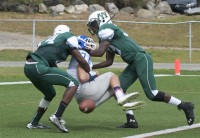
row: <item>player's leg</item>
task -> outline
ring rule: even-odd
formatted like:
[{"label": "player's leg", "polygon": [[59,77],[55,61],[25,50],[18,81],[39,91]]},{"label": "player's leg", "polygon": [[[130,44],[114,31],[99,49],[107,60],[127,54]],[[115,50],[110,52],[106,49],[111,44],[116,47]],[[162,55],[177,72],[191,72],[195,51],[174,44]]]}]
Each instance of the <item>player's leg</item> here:
[{"label": "player's leg", "polygon": [[124,93],[121,87],[119,79],[117,75],[113,74],[110,79],[110,87],[113,89],[115,97],[116,97],[118,104],[122,106],[123,105],[128,102],[134,99],[139,96],[139,93],[137,92],[126,94]]},{"label": "player's leg", "polygon": [[[126,102],[135,98],[139,95],[138,94],[137,92],[128,94],[125,95],[123,91],[120,86],[120,83],[118,78],[114,73],[108,72],[97,77],[94,81],[87,83],[84,84],[80,86],[80,90],[78,96],[76,96],[79,103],[85,98],[85,99],[91,99],[95,102],[96,106],[98,106],[104,102],[112,96],[114,91],[114,94],[118,102],[118,104],[122,105]],[[109,91],[106,91],[110,88],[112,88],[112,93],[109,93]],[[101,87],[98,86],[101,85]]]},{"label": "player's leg", "polygon": [[[99,105],[99,101],[103,96],[109,88],[110,84],[110,79],[113,74],[114,73],[109,72],[107,73],[102,74],[96,78],[95,79],[94,81],[91,81],[87,83],[83,83],[85,84],[80,85],[79,89],[76,94],[75,97],[78,103],[80,103],[84,100],[86,99],[90,99],[94,101],[95,105],[97,106]],[[113,94],[108,94],[108,99]],[[105,100],[106,102],[107,98],[105,98]],[[102,101],[103,103],[104,101],[104,100]]]},{"label": "player's leg", "polygon": [[150,55],[146,53],[139,53],[141,54],[137,56],[140,56],[139,60],[136,60],[136,68],[139,78],[141,84],[144,90],[146,95],[150,100],[155,101],[163,102],[171,104],[177,106],[178,108],[183,110],[186,116],[188,124],[189,125],[193,124],[194,120],[194,113],[193,111],[194,107],[193,103],[189,102],[183,102],[179,99],[164,92],[156,90],[156,84],[153,71],[153,63],[152,59]]},{"label": "player's leg", "polygon": [[96,107],[100,106],[100,105],[112,97],[114,94],[112,89],[108,89],[110,90],[107,90],[101,98],[95,103]]},{"label": "player's leg", "polygon": [[44,94],[44,98],[42,98],[40,102],[37,110],[31,121],[27,126],[27,128],[48,128],[47,126],[43,125],[42,126],[39,122],[43,115],[46,111],[50,104],[50,103],[55,96],[56,95],[55,88],[54,90],[53,86],[43,82],[39,82],[41,83],[34,83],[35,87],[39,90]]},{"label": "player's leg", "polygon": [[[120,83],[118,78],[115,74],[111,72],[107,72],[99,76],[93,81],[83,84],[80,86],[79,90],[75,96],[76,99],[78,103],[81,103],[83,100],[90,99],[94,101],[96,107],[100,105],[114,95],[117,95],[117,98],[124,98],[119,100],[121,100],[121,103],[127,100],[137,96],[136,94],[129,94],[129,95],[125,97],[123,91],[121,90]],[[114,91],[112,90],[115,90],[115,94],[113,93]],[[110,91],[107,90],[110,89]]]},{"label": "player's leg", "polygon": [[28,63],[30,64],[25,64],[24,68],[24,72],[27,77],[34,85],[34,86],[44,94],[44,98],[42,98],[40,102],[37,110],[32,120],[27,126],[27,128],[31,129],[34,128],[49,128],[46,126],[38,123],[43,115],[47,109],[51,101],[54,97],[56,93],[52,85],[49,85],[49,84],[42,81],[40,83],[40,76],[37,71],[36,64],[34,64]]},{"label": "player's leg", "polygon": [[47,81],[52,84],[57,85],[65,86],[66,88],[65,92],[64,92],[62,100],[61,100],[57,110],[54,115],[52,115],[49,119],[52,123],[58,127],[62,132],[68,132],[67,127],[66,129],[64,121],[65,122],[62,118],[62,116],[69,103],[70,103],[73,97],[77,90],[79,84],[78,80],[77,80],[70,75],[65,71],[58,68],[50,68],[49,72],[46,74],[44,80]]},{"label": "player's leg", "polygon": [[138,78],[137,72],[135,71],[134,67],[131,67],[131,65],[128,65],[124,70],[119,76],[120,83],[122,88],[125,93],[126,93],[127,90]]},{"label": "player's leg", "polygon": [[[121,85],[122,88],[125,93],[127,89],[136,81],[138,77],[134,69],[134,67],[132,67],[129,65],[128,65],[119,77],[119,78]],[[119,126],[119,128],[138,128],[138,124],[135,118],[134,113],[132,110],[127,110],[129,111],[125,111],[126,117],[127,122]]]}]

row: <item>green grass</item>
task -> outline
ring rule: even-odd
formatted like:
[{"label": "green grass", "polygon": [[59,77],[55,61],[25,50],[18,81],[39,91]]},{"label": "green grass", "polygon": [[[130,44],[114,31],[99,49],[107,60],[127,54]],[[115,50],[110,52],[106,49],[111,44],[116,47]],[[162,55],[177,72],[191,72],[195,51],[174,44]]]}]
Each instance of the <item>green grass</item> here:
[{"label": "green grass", "polygon": [[[50,105],[49,108],[41,120],[41,122],[51,127],[51,129],[45,130],[27,130],[25,127],[32,117],[40,100],[43,96],[32,84],[16,85],[0,85],[0,112],[1,110],[0,119],[1,124],[0,127],[0,137],[5,138],[53,138],[57,137],[80,138],[118,138],[155,131],[182,126],[186,125],[186,120],[183,112],[177,110],[174,106],[163,103],[149,101],[145,96],[138,81],[129,88],[128,92],[139,91],[140,95],[137,100],[142,100],[146,102],[145,108],[135,111],[136,118],[139,124],[139,129],[119,129],[115,128],[126,121],[124,113],[119,106],[118,106],[113,98],[109,100],[89,114],[84,114],[79,111],[77,103],[73,99],[68,107],[63,116],[63,117],[67,122],[67,126],[69,130],[69,134],[63,134],[54,126],[48,121],[48,117],[55,111],[62,96],[64,88],[56,85],[57,95]],[[200,87],[199,83],[200,81],[200,77],[188,77],[174,76],[172,77],[160,77],[156,78],[158,88],[171,94],[176,97],[184,100],[185,101],[192,101],[195,105],[195,112],[196,116],[195,123],[198,123],[200,120],[198,116],[200,116],[199,91]],[[27,80],[23,73],[23,68],[0,68],[0,82],[7,81],[27,81]],[[173,137],[180,138],[196,138],[200,136],[198,129],[193,129],[191,130],[178,132],[165,135],[155,136],[157,138],[169,138]],[[118,74],[123,70],[119,69],[101,69],[100,72],[112,71]],[[172,70],[155,70],[155,73],[167,73],[171,74]],[[200,74],[199,71],[192,72],[190,71],[183,71],[182,74]]]},{"label": "green grass", "polygon": [[[189,53],[188,51],[174,50],[169,50],[150,49],[146,49],[147,52],[151,53],[153,59],[155,63],[173,63],[176,58],[180,59],[181,63],[189,63]],[[25,58],[29,51],[18,49],[20,50],[10,50],[6,49],[4,50],[0,50],[0,61],[25,61]],[[192,63],[200,63],[200,57],[199,59],[200,51],[193,51],[192,58]],[[105,60],[105,56],[101,57],[92,57],[93,62],[100,62]],[[120,56],[115,56],[115,62],[123,62]],[[67,59],[68,62],[70,59],[70,55]]]}]

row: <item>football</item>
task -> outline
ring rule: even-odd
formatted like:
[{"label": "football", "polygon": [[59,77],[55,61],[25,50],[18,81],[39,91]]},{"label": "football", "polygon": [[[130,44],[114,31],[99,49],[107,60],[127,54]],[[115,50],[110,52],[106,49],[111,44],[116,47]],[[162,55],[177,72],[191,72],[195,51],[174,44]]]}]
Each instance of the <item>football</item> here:
[{"label": "football", "polygon": [[85,99],[87,100],[83,100],[79,105],[79,108],[81,112],[86,113],[90,113],[95,109],[95,105],[94,101],[90,99]]}]

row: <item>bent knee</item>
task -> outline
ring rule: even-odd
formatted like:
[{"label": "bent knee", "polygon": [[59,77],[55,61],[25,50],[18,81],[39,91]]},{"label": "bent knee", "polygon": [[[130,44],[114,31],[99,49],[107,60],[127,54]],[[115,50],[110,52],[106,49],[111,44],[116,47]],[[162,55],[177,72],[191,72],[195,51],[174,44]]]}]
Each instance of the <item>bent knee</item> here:
[{"label": "bent knee", "polygon": [[160,101],[160,102],[164,101],[165,95],[165,93],[160,91],[153,97],[152,101]]},{"label": "bent knee", "polygon": [[50,93],[47,95],[45,95],[45,99],[49,101],[52,101],[55,96],[56,96],[56,93]]}]

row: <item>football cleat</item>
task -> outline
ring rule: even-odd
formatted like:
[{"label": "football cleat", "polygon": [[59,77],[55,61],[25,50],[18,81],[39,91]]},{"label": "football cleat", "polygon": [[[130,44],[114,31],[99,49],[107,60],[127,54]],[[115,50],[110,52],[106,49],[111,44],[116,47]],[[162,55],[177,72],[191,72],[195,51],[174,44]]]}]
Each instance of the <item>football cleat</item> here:
[{"label": "football cleat", "polygon": [[42,129],[49,129],[50,127],[40,124],[34,125],[32,123],[28,123],[27,128],[30,129],[37,129],[35,128]]},{"label": "football cleat", "polygon": [[132,92],[134,93],[126,94],[124,96],[117,100],[119,106],[120,105],[121,106],[130,101],[137,98],[139,96],[139,92]]},{"label": "football cleat", "polygon": [[182,102],[182,103],[178,105],[178,109],[181,110],[181,108],[184,112],[187,120],[188,125],[192,125],[194,121],[195,117],[194,114],[194,110],[193,112],[194,108],[194,104],[190,102]]},{"label": "football cleat", "polygon": [[116,128],[138,128],[138,124],[134,116],[135,115],[127,114],[126,113],[127,122],[122,125],[121,125]]},{"label": "football cleat", "polygon": [[122,125],[121,125],[116,128],[138,128],[138,124],[136,120],[132,120],[131,122],[127,122]]},{"label": "football cleat", "polygon": [[59,128],[62,132],[67,133],[68,131],[68,130],[65,126],[66,122],[60,117],[56,117],[55,115],[51,115],[53,116],[49,117],[50,122],[53,123],[57,128],[58,126],[58,130]]},{"label": "football cleat", "polygon": [[142,108],[145,104],[145,102],[141,101],[137,101],[135,102],[127,103],[123,105],[122,104],[122,108],[124,111],[131,110],[137,110]]}]

